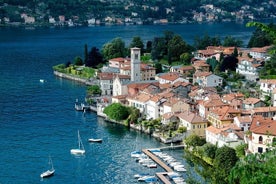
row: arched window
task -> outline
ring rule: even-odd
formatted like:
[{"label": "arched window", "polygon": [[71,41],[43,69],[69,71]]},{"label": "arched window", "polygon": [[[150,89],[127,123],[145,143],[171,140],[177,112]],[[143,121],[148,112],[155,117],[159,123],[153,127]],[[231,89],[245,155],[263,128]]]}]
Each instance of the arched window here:
[{"label": "arched window", "polygon": [[259,144],[262,144],[263,142],[263,137],[261,135],[259,138]]}]

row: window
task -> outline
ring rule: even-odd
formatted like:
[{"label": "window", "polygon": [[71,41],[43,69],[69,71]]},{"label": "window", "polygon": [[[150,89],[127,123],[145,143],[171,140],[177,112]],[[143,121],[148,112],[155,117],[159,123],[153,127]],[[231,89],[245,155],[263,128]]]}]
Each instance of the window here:
[{"label": "window", "polygon": [[137,59],[138,59],[138,54],[135,54],[134,58]]},{"label": "window", "polygon": [[259,138],[259,144],[263,144],[263,137],[261,135]]},{"label": "window", "polygon": [[263,148],[262,147],[258,147],[258,153],[263,153]]}]

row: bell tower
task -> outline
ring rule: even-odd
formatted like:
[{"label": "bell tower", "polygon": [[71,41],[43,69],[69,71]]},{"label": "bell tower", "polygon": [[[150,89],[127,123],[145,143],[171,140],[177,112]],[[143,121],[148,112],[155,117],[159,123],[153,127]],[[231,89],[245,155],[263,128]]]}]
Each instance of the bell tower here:
[{"label": "bell tower", "polygon": [[140,58],[140,48],[134,47],[135,48],[131,48],[131,81],[139,82],[141,79],[141,71],[140,67],[141,63]]}]

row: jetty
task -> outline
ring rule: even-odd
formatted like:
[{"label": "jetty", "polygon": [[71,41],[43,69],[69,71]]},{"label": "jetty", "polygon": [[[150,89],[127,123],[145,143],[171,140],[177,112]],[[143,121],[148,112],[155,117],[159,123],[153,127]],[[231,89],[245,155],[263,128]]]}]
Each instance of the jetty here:
[{"label": "jetty", "polygon": [[161,173],[156,173],[157,177],[165,184],[171,184],[171,182],[167,179],[165,175],[167,175],[167,173],[166,172],[174,172],[173,171],[171,167],[170,167],[165,163],[161,160],[154,154],[148,149],[143,149],[142,152],[152,159],[155,163],[156,163],[166,171]]},{"label": "jetty", "polygon": [[155,163],[156,163],[166,171],[169,172],[173,172],[172,168],[170,167],[165,163],[161,160],[154,154],[148,149],[143,149],[142,152],[152,159]]}]

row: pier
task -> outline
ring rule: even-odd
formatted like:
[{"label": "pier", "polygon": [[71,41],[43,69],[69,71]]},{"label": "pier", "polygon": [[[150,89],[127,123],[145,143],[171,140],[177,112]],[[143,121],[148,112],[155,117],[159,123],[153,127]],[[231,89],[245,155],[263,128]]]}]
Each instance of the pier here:
[{"label": "pier", "polygon": [[171,146],[169,146],[153,149],[143,149],[142,152],[148,156],[150,158],[157,164],[165,170],[167,172],[162,172],[156,173],[156,176],[163,182],[161,183],[168,184],[172,184],[171,180],[170,182],[167,176],[169,172],[174,172],[172,168],[162,161],[160,158],[150,151],[151,150],[162,150],[175,149],[184,148],[185,145],[177,145],[173,146],[171,143]]},{"label": "pier", "polygon": [[155,155],[150,151],[147,149],[143,149],[142,152],[144,153],[154,161],[166,171],[169,172],[173,172],[172,168],[170,167],[161,160]]},{"label": "pier", "polygon": [[[166,171],[168,172],[172,172],[174,171],[170,168],[172,167],[170,167],[157,157],[157,156],[147,149],[143,149],[142,152],[144,153],[154,161]],[[171,183],[165,176],[166,172],[162,173],[156,173],[157,177],[165,184],[171,184]]]}]

